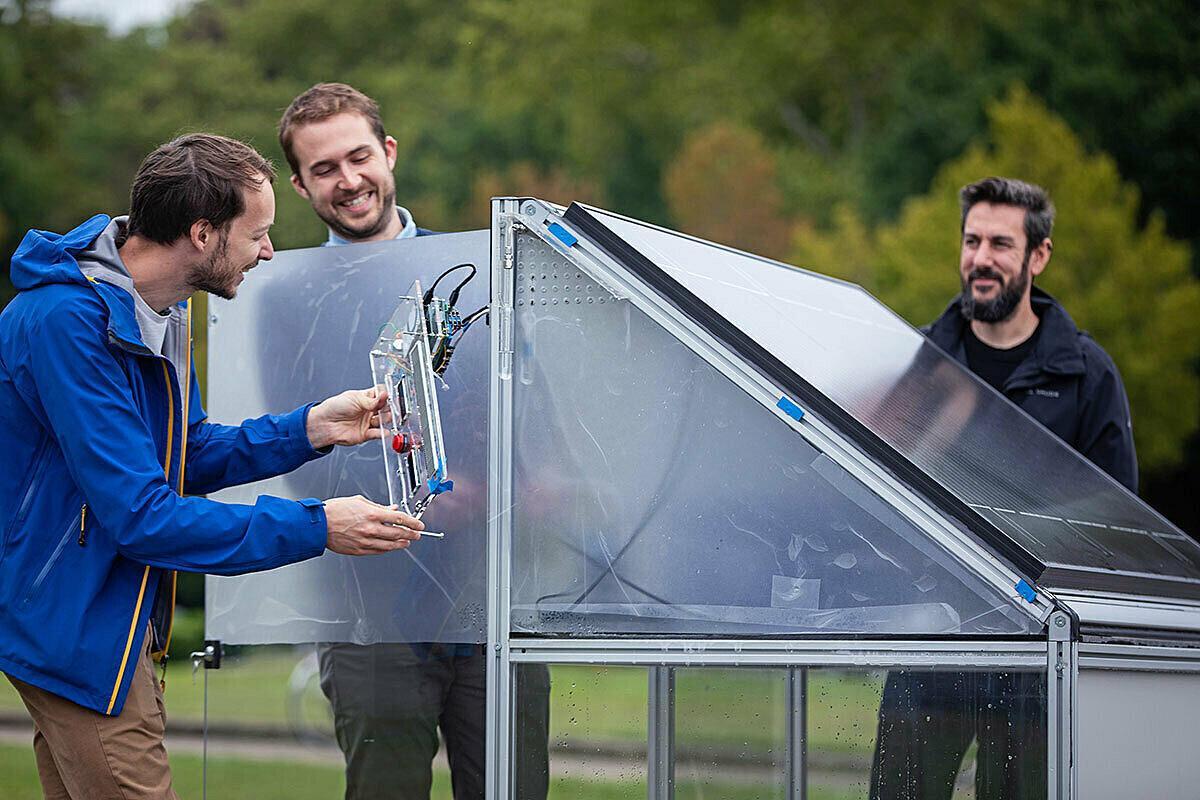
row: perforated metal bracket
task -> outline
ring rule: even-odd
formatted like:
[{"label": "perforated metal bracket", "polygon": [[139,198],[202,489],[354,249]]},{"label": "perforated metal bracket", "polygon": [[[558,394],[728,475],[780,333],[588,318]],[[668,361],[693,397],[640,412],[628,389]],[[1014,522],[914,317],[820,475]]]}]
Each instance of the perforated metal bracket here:
[{"label": "perforated metal bracket", "polygon": [[[535,200],[525,200],[521,206],[521,214],[525,229],[535,235],[577,267],[578,279],[561,284],[549,283],[555,291],[562,290],[563,295],[559,297],[559,304],[574,303],[602,302],[598,297],[598,292],[603,291],[609,301],[626,299],[620,289],[603,278],[604,270],[599,267],[599,261],[593,250],[594,246],[563,219],[560,208]],[[514,235],[520,223],[513,219],[512,228]],[[551,272],[543,280],[553,281]],[[505,267],[509,266],[506,250]],[[515,241],[515,235],[509,241]]]}]

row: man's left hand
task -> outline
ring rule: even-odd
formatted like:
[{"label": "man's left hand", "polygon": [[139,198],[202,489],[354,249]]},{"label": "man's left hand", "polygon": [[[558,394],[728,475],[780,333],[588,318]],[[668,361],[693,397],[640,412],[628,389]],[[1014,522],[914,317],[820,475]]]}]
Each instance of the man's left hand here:
[{"label": "man's left hand", "polygon": [[335,445],[357,445],[367,441],[380,438],[383,434],[381,426],[380,413],[387,405],[387,393],[378,387],[364,390],[349,390],[329,398],[312,407],[307,418],[307,434],[312,447],[319,450]]}]

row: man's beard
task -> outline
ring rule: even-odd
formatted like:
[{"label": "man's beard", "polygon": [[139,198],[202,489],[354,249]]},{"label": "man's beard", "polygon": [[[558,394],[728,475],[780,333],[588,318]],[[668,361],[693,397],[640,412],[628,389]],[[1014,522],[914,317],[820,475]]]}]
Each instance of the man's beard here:
[{"label": "man's beard", "polygon": [[357,229],[351,228],[342,223],[332,211],[329,216],[325,216],[318,212],[318,216],[322,219],[334,234],[347,241],[358,241],[372,237],[384,230],[390,222],[389,211],[395,214],[396,198],[395,185],[393,181],[390,186],[382,196],[382,203],[380,213],[375,221],[366,229]]},{"label": "man's beard", "polygon": [[234,280],[242,270],[241,268],[234,270],[230,265],[227,258],[228,240],[226,233],[221,231],[215,251],[205,261],[194,269],[188,281],[189,287],[195,291],[203,291],[223,299],[232,300],[236,293],[236,285]]},{"label": "man's beard", "polygon": [[[1023,298],[1030,283],[1029,263],[1031,252],[1027,251],[1023,260],[1020,274],[1011,284],[1005,283],[999,273],[988,267],[974,268],[963,281],[962,292],[960,299],[960,312],[966,320],[975,320],[987,323],[994,323],[1006,320],[1014,313]],[[1002,288],[991,300],[978,300],[974,297],[971,285],[974,280],[979,278],[988,278],[996,282]]]}]

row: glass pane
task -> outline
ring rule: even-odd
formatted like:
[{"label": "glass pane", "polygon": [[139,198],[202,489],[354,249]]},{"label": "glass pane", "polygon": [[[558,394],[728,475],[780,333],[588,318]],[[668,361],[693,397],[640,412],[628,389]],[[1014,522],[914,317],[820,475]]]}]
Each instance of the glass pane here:
[{"label": "glass pane", "polygon": [[[549,797],[646,798],[649,760],[670,779],[679,800],[786,798],[791,780],[808,788],[804,796],[825,800],[1014,797],[1033,800],[1047,796],[1046,673],[907,670],[892,671],[810,668],[797,670],[797,690],[789,694],[790,668],[675,668],[673,694],[664,694],[648,709],[650,669],[556,664],[551,667],[549,767],[540,741],[522,735],[520,725],[512,757],[518,799],[539,800],[548,777]],[[650,718],[661,720],[675,744],[661,759],[651,752]],[[513,706],[520,710],[529,696],[518,691]]]},{"label": "glass pane", "polygon": [[731,788],[739,794],[751,787],[755,798],[783,800],[788,797],[788,671],[776,669],[695,669],[675,669],[675,746],[674,783],[676,800],[703,800],[714,797],[728,797]]},{"label": "glass pane", "polygon": [[[208,577],[206,591],[208,635],[228,643],[330,642],[482,642],[486,640],[486,456],[489,343],[485,327],[467,332],[446,371],[439,400],[454,491],[438,496],[423,517],[428,529],[446,533],[445,540],[425,539],[406,550],[379,556],[353,558],[332,554],[269,572],[230,578]],[[265,413],[288,410],[350,388],[370,386],[372,379],[368,355],[378,335],[414,279],[427,286],[446,268],[468,261],[485,270],[489,255],[488,233],[480,231],[373,244],[283,252],[243,285],[235,302],[211,301],[208,412],[214,421],[233,422]],[[361,495],[386,504],[388,495],[380,445],[368,443],[356,448],[341,448],[287,476],[217,493],[221,501],[249,503],[262,492],[292,498]],[[463,288],[458,307],[469,312],[488,303],[487,277],[478,276]],[[438,285],[439,295],[450,290],[467,271],[462,269]]]},{"label": "glass pane", "polygon": [[888,674],[882,693],[872,762],[870,797],[875,798],[945,797],[948,789],[957,784],[962,795],[973,782],[976,797],[1018,797],[1033,800],[1046,796],[1047,782],[1046,676],[1042,673],[1014,672],[938,672],[896,671]]},{"label": "glass pane", "polygon": [[512,623],[514,631],[576,635],[621,633],[758,635],[803,632],[936,633],[1022,633],[1034,630],[1034,621],[1016,609],[1013,599],[982,583],[847,472],[627,301],[614,300],[578,269],[534,237],[523,234],[517,246],[513,399],[514,437]]},{"label": "glass pane", "polygon": [[[858,287],[594,209],[597,219],[688,290],[966,503],[981,511],[1039,514],[1054,534],[1036,538],[1033,554],[1050,565],[1093,566],[1132,573],[1179,575],[1200,583],[1200,546],[1041,426],[932,345],[915,330]],[[1178,536],[1177,552],[1165,552],[1153,542],[1153,533]]]},{"label": "glass pane", "polygon": [[515,680],[513,765],[514,799],[519,800],[571,800],[594,797],[609,800],[644,800],[647,796],[647,764],[646,759],[648,672],[645,668],[568,665],[518,665],[514,667]]}]

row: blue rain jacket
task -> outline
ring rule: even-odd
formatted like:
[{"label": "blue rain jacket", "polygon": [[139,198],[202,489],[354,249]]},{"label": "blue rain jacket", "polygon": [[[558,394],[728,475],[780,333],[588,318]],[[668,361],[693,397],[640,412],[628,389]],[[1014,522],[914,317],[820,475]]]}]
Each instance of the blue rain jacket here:
[{"label": "blue rain jacket", "polygon": [[283,416],[264,416],[235,427],[206,423],[191,362],[188,304],[171,310],[171,326],[181,341],[176,362],[149,351],[140,334],[128,275],[81,270],[75,258],[115,227],[101,214],[65,235],[30,230],[12,258],[11,276],[18,293],[0,315],[0,423],[5,451],[0,467],[0,671],[107,715],[119,715],[152,617],[156,650],[164,652],[169,645],[175,570],[228,574],[268,569],[320,555],[325,550],[326,524],[321,501],[261,497],[252,505],[226,504],[194,496],[285,473],[318,456],[305,435],[309,405]]}]

